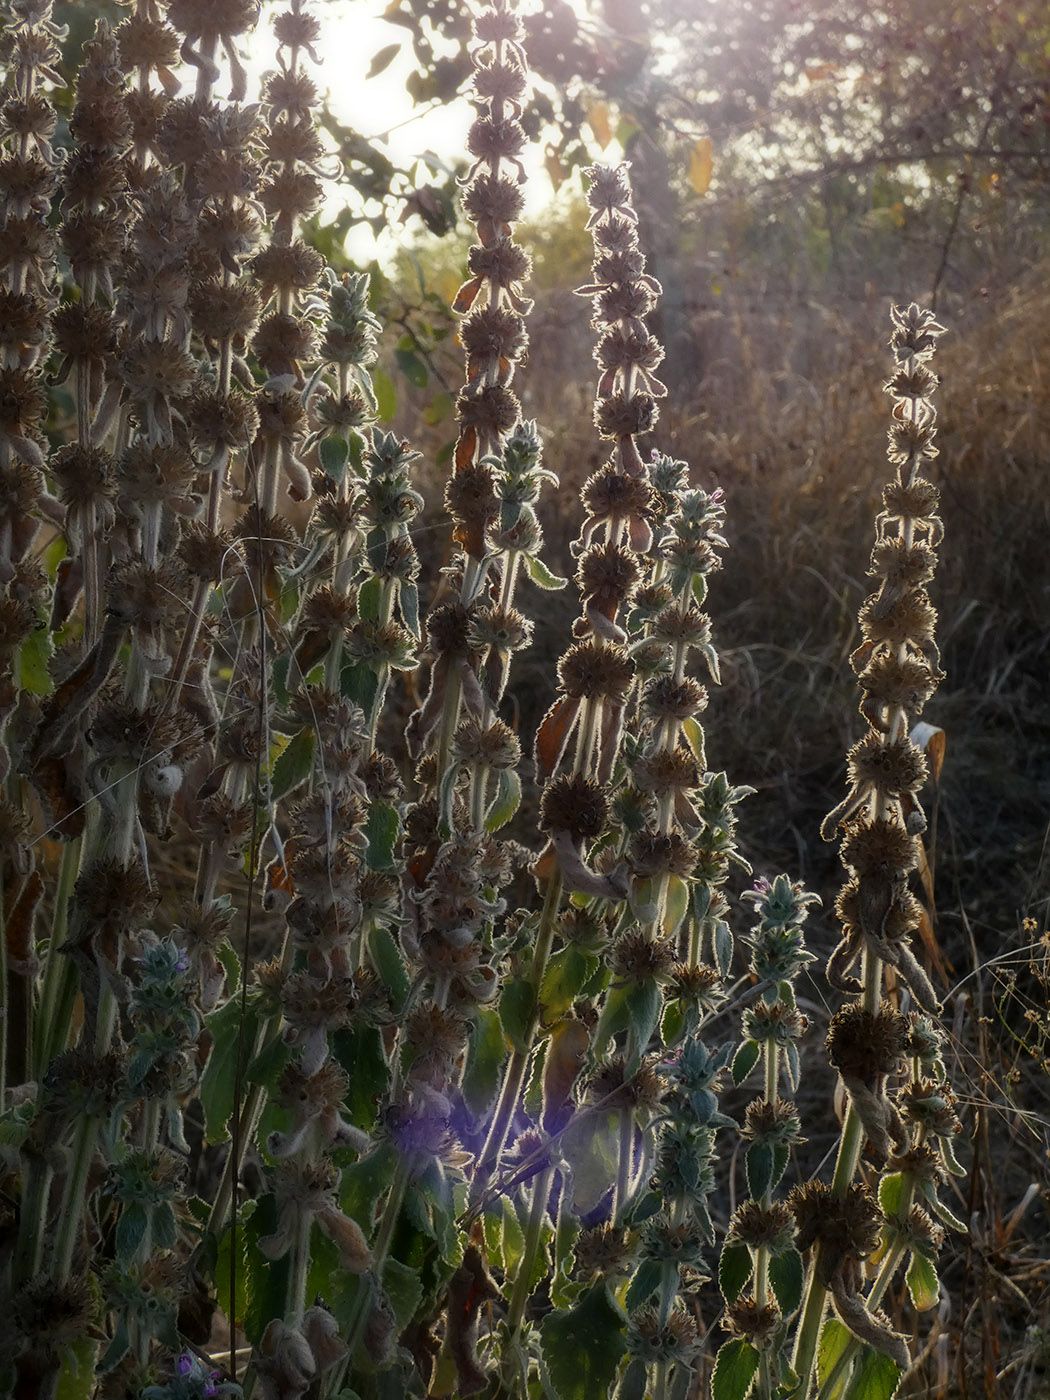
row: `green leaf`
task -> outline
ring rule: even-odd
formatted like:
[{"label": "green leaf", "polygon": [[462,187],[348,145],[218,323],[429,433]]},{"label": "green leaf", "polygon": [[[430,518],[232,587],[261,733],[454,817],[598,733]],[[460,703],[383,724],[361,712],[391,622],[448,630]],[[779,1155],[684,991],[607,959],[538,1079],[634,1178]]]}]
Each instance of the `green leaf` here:
[{"label": "green leaf", "polygon": [[739,1240],[730,1240],[724,1246],[719,1260],[718,1279],[722,1294],[728,1304],[735,1302],[752,1276],[754,1264],[752,1253],[747,1244]]},{"label": "green leaf", "polygon": [[891,1358],[869,1346],[864,1351],[855,1369],[848,1393],[849,1400],[892,1400],[899,1386],[901,1371]]},{"label": "green leaf", "polygon": [[272,794],[274,801],[279,800],[295,789],[311,776],[317,737],[312,729],[304,728],[290,740],[273,765]]},{"label": "green leaf", "polygon": [[687,717],[681,721],[681,729],[694,756],[702,767],[706,767],[706,759],[705,736],[702,726],[695,718]]},{"label": "green leaf", "polygon": [[291,1057],[291,1048],[284,1040],[282,1034],[278,1032],[271,1035],[266,1043],[248,1064],[245,1073],[246,1080],[265,1087],[272,1092],[276,1092],[278,1079]]},{"label": "green leaf", "polygon": [[564,1308],[572,1302],[567,1289],[575,1262],[573,1249],[580,1232],[580,1223],[568,1209],[559,1209],[554,1244],[554,1275],[551,1287],[551,1300],[554,1306]]},{"label": "green leaf", "polygon": [[115,1234],[115,1248],[118,1261],[126,1265],[132,1261],[146,1234],[148,1223],[148,1218],[145,1206],[136,1202],[125,1205],[119,1218]]},{"label": "green leaf", "polygon": [[[839,1359],[853,1340],[853,1334],[837,1318],[827,1318],[821,1332],[818,1350],[817,1363],[818,1382],[823,1387]],[[838,1382],[832,1395],[827,1396],[824,1400],[835,1400],[842,1396],[846,1376],[844,1372]]]},{"label": "green leaf", "polygon": [[480,1118],[492,1107],[501,1083],[503,1065],[507,1057],[506,1042],[499,1014],[492,1006],[480,1006],[476,1013],[474,1027],[468,1049],[466,1065],[461,1085],[463,1096],[472,1113]]},{"label": "green leaf", "polygon": [[644,1362],[639,1358],[634,1358],[626,1369],[615,1394],[615,1400],[645,1400],[648,1384],[647,1368]]},{"label": "green leaf", "polygon": [[402,46],[400,42],[394,42],[383,47],[373,55],[366,73],[366,79],[374,78],[383,72],[389,65],[400,51]]},{"label": "green leaf", "polygon": [[394,849],[399,833],[399,821],[397,809],[377,801],[371,804],[364,830],[368,843],[366,862],[370,870],[389,870],[394,864]]},{"label": "green leaf", "polygon": [[373,575],[362,584],[358,591],[357,606],[359,616],[366,621],[378,621],[380,617],[381,604],[386,585],[384,579],[378,575]]},{"label": "green leaf", "polygon": [[774,1152],[772,1146],[762,1142],[755,1142],[748,1148],[745,1159],[749,1193],[754,1200],[759,1200],[771,1189],[774,1167]]},{"label": "green leaf", "polygon": [[889,1173],[881,1178],[878,1188],[878,1200],[880,1208],[886,1217],[899,1215],[904,1186],[904,1173]]},{"label": "green leaf", "polygon": [[567,587],[568,579],[553,574],[537,556],[525,554],[526,567],[532,582],[545,591],[557,591]]},{"label": "green leaf", "polygon": [[630,1314],[644,1305],[660,1285],[664,1270],[664,1262],[654,1259],[643,1259],[639,1264],[628,1288],[624,1301],[625,1307]]},{"label": "green leaf", "polygon": [[906,1276],[906,1282],[914,1305],[918,1311],[928,1310],[936,1305],[939,1300],[940,1288],[937,1272],[932,1262],[916,1252],[913,1251]]},{"label": "green leaf", "polygon": [[415,388],[422,389],[426,387],[429,380],[429,376],[426,366],[416,353],[410,350],[398,348],[395,352],[395,359],[399,369],[405,377]]},{"label": "green leaf", "polygon": [[100,1343],[91,1337],[83,1337],[61,1347],[61,1367],[54,1395],[56,1400],[90,1400],[95,1393],[96,1378],[95,1369]]},{"label": "green leaf", "polygon": [[384,423],[389,422],[394,416],[397,406],[397,396],[393,382],[388,374],[381,368],[377,367],[373,373],[373,387],[376,399],[378,418]]},{"label": "green leaf", "polygon": [[244,1226],[245,1241],[244,1264],[246,1272],[245,1282],[248,1301],[242,1324],[248,1340],[255,1346],[259,1343],[266,1328],[272,1319],[283,1317],[287,1301],[289,1276],[291,1265],[291,1252],[275,1260],[268,1259],[258,1247],[258,1240],[276,1232],[278,1223],[276,1203],[271,1192],[261,1197],[255,1210]]},{"label": "green leaf", "polygon": [[729,976],[734,947],[732,934],[727,923],[719,919],[715,924],[713,932],[713,943],[715,960],[720,976],[724,979]]},{"label": "green leaf", "polygon": [[237,1321],[239,1325],[248,1310],[248,1296],[247,1289],[248,1269],[246,1245],[247,1239],[246,1231],[239,1227],[235,1233],[232,1228],[225,1231],[218,1245],[214,1269],[214,1280],[217,1300],[228,1316],[231,1305],[231,1280],[232,1246],[235,1234],[238,1254],[234,1284],[234,1304]]},{"label": "green leaf", "polygon": [[378,687],[378,676],[375,671],[366,666],[349,663],[342,668],[340,676],[340,689],[342,694],[356,703],[368,716],[371,712]]},{"label": "green leaf", "polygon": [[240,1043],[247,1047],[254,1043],[258,1015],[253,1004],[249,1003],[243,1025],[243,1037],[239,1037],[242,1018],[240,1000],[235,996],[204,1019],[212,1040],[211,1050],[200,1081],[199,1095],[204,1114],[206,1139],[214,1144],[224,1138],[226,1125],[234,1107],[235,1079]]},{"label": "green leaf", "polygon": [[664,935],[670,938],[674,936],[689,908],[690,896],[688,884],[678,876],[670,875],[667,880],[666,893],[662,925]]},{"label": "green leaf", "polygon": [[789,1248],[782,1253],[770,1257],[768,1268],[770,1283],[782,1313],[787,1317],[800,1306],[804,1281],[804,1267],[802,1258],[797,1249]]},{"label": "green leaf", "polygon": [[547,965],[541,986],[540,998],[548,1023],[563,1015],[577,998],[594,970],[597,960],[570,944],[551,957]]},{"label": "green leaf", "polygon": [[759,1355],[756,1349],[742,1337],[726,1342],[718,1351],[711,1380],[711,1400],[744,1400],[751,1390],[753,1379],[759,1363]]},{"label": "green leaf", "polygon": [[758,1061],[761,1053],[761,1048],[758,1042],[753,1040],[746,1040],[739,1048],[733,1060],[732,1067],[732,1076],[735,1087],[741,1085],[754,1068]]},{"label": "green leaf", "polygon": [[625,1001],[629,1024],[635,1038],[635,1049],[638,1054],[644,1054],[662,1009],[662,993],[659,984],[653,979],[630,987],[627,991]]},{"label": "green leaf", "polygon": [[393,1258],[388,1258],[383,1267],[382,1276],[383,1288],[393,1308],[399,1335],[412,1321],[424,1292],[419,1271]]},{"label": "green leaf", "polygon": [[499,774],[496,794],[485,816],[485,832],[493,833],[511,820],[518,808],[521,798],[521,781],[515,769],[501,769]]},{"label": "green leaf", "polygon": [[419,618],[419,595],[418,586],[414,583],[402,583],[399,590],[399,604],[402,620],[405,626],[418,642],[421,638]]},{"label": "green leaf", "polygon": [[375,970],[391,996],[394,1010],[399,1011],[406,1001],[410,988],[410,980],[401,952],[389,930],[384,926],[374,926],[369,937],[369,949]]},{"label": "green leaf", "polygon": [[346,439],[338,436],[326,436],[318,443],[318,453],[322,467],[330,478],[337,483],[341,482],[344,476],[349,455],[349,445]]},{"label": "green leaf", "polygon": [[344,1212],[358,1223],[366,1234],[370,1234],[377,1204],[389,1187],[398,1163],[398,1151],[393,1142],[388,1139],[381,1141],[359,1161],[342,1169],[339,1185],[339,1203]]},{"label": "green leaf", "polygon": [[573,1309],[553,1311],[544,1319],[540,1329],[541,1347],[547,1374],[558,1400],[589,1400],[610,1393],[620,1360],[626,1348],[624,1333],[627,1316],[611,1296],[606,1283],[600,1282],[593,1285]]},{"label": "green leaf", "polygon": [[350,1084],[343,1101],[345,1114],[354,1125],[366,1131],[372,1131],[377,1118],[378,1104],[389,1088],[390,1072],[383,1044],[382,1033],[378,1028],[365,1025],[358,1025],[333,1032],[332,1045],[335,1057],[347,1072]]},{"label": "green leaf", "polygon": [[524,1052],[528,1050],[528,1035],[531,1018],[536,1002],[535,992],[531,984],[523,979],[513,979],[505,985],[500,1001],[500,1018],[505,1032],[512,1045],[518,1050]]},{"label": "green leaf", "polygon": [[523,1253],[525,1240],[524,1231],[515,1211],[513,1203],[508,1196],[504,1195],[501,1200],[500,1253],[504,1270],[508,1276],[512,1276]]},{"label": "green leaf", "polygon": [[47,665],[54,651],[53,638],[49,629],[41,624],[28,634],[19,651],[18,674],[22,689],[38,696],[45,696],[52,693],[54,685]]}]

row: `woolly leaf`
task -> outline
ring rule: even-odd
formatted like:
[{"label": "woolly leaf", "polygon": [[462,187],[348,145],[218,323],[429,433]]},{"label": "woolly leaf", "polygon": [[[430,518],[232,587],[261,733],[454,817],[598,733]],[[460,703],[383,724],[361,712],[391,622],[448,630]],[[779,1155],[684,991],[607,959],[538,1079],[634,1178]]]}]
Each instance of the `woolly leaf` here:
[{"label": "woolly leaf", "polygon": [[606,1284],[600,1281],[591,1287],[574,1308],[554,1311],[544,1319],[540,1329],[541,1347],[547,1375],[557,1400],[594,1400],[595,1396],[607,1395],[613,1386],[620,1358],[626,1348],[624,1333],[626,1315],[612,1297]]},{"label": "woolly leaf", "polygon": [[[848,1328],[836,1318],[827,1318],[821,1332],[818,1350],[817,1363],[818,1382],[821,1387],[825,1385],[832,1371],[847,1348],[854,1339]],[[848,1372],[844,1371],[840,1376],[833,1391],[827,1396],[825,1400],[840,1400],[843,1395]]]},{"label": "woolly leaf", "polygon": [[885,1175],[879,1182],[878,1193],[878,1200],[880,1208],[884,1215],[888,1217],[900,1214],[901,1203],[904,1186],[904,1175],[898,1172]]},{"label": "woolly leaf", "polygon": [[304,728],[289,741],[274,763],[272,781],[272,795],[274,800],[278,801],[306,781],[311,775],[316,744],[316,735],[312,729]]},{"label": "woolly leaf", "polygon": [[681,721],[681,729],[694,756],[700,765],[706,766],[706,760],[705,737],[703,729],[699,722],[694,717],[687,717]]},{"label": "woolly leaf", "polygon": [[754,1068],[760,1058],[761,1048],[758,1042],[754,1040],[747,1040],[739,1048],[733,1060],[732,1069],[732,1076],[735,1087],[741,1085]]},{"label": "woolly leaf", "polygon": [[575,1261],[573,1249],[580,1232],[579,1222],[568,1209],[559,1210],[554,1242],[554,1274],[551,1287],[551,1300],[555,1307],[567,1307],[574,1298],[569,1294],[570,1279]]},{"label": "woolly leaf", "polygon": [[483,1116],[492,1105],[500,1087],[502,1067],[507,1055],[505,1038],[498,1011],[491,1007],[483,1006],[478,1008],[468,1050],[466,1066],[461,1085],[463,1096],[468,1108],[478,1117]]},{"label": "woolly leaf", "polygon": [[916,1252],[911,1255],[911,1259],[906,1275],[906,1281],[913,1303],[917,1310],[924,1311],[936,1306],[940,1295],[940,1288],[937,1272],[932,1262]]},{"label": "woolly leaf", "polygon": [[630,1028],[634,1035],[635,1053],[644,1054],[662,1009],[662,995],[660,986],[654,979],[631,986],[626,993],[625,1002]]},{"label": "woolly leaf", "polygon": [[485,830],[491,834],[506,824],[514,815],[518,808],[521,798],[521,781],[515,769],[502,769],[499,773],[498,784],[496,794],[485,815]]},{"label": "woolly leaf", "polygon": [[755,1348],[743,1338],[736,1338],[724,1344],[719,1350],[711,1380],[711,1400],[744,1400],[750,1391],[759,1360],[759,1355]]},{"label": "woolly leaf", "polygon": [[146,1234],[148,1222],[146,1207],[136,1201],[125,1205],[119,1218],[115,1235],[115,1246],[117,1258],[120,1263],[126,1265],[131,1262]]},{"label": "woolly leaf", "polygon": [[398,1163],[398,1149],[391,1140],[383,1140],[357,1162],[342,1169],[339,1186],[339,1201],[341,1209],[351,1218],[360,1222],[371,1221],[380,1198],[389,1187]]},{"label": "woolly leaf", "polygon": [[503,1028],[512,1045],[521,1052],[527,1052],[531,1020],[536,1001],[535,991],[531,983],[522,979],[513,979],[505,985],[500,1001],[499,1013]]},{"label": "woolly leaf", "polygon": [[98,1340],[85,1336],[62,1346],[60,1351],[61,1367],[54,1395],[56,1400],[90,1400],[96,1392],[96,1378],[95,1369],[99,1348]]},{"label": "woolly leaf", "polygon": [[645,1363],[639,1358],[635,1358],[628,1365],[615,1394],[615,1400],[645,1400],[648,1383],[647,1369]]},{"label": "woolly leaf", "polygon": [[900,1368],[890,1357],[867,1345],[853,1374],[853,1378],[849,1388],[849,1400],[891,1400],[898,1388],[901,1376]]},{"label": "woolly leaf", "polygon": [[55,687],[48,668],[48,662],[54,651],[52,634],[46,626],[38,625],[26,638],[19,651],[18,674],[22,689],[38,696],[50,695]]},{"label": "woolly leaf", "polygon": [[402,583],[399,590],[399,604],[402,621],[417,642],[421,639],[419,616],[419,595],[418,586],[413,583]]},{"label": "woolly leaf", "polygon": [[401,952],[388,928],[377,925],[371,931],[369,938],[369,948],[375,969],[391,996],[394,1010],[399,1011],[406,1001],[410,987],[410,981]]},{"label": "woolly leaf", "polygon": [[713,945],[715,960],[720,976],[724,979],[728,977],[732,960],[734,944],[732,934],[727,923],[719,919],[715,924],[713,932]]},{"label": "woolly leaf", "polygon": [[674,936],[687,912],[690,901],[689,885],[678,876],[670,875],[667,880],[666,894],[662,925],[664,935],[669,938]]},{"label": "woolly leaf", "polygon": [[530,578],[538,587],[546,591],[557,591],[566,587],[569,580],[551,572],[539,557],[527,554],[524,557]]},{"label": "woolly leaf", "polygon": [[343,480],[349,455],[349,445],[346,439],[338,436],[326,436],[318,443],[318,454],[323,468],[329,477],[337,483]]},{"label": "woolly leaf", "polygon": [[577,947],[570,944],[551,957],[545,971],[541,988],[541,1000],[547,1022],[564,1014],[579,995],[597,965],[597,959],[584,953]]},{"label": "woolly leaf", "polygon": [[363,620],[375,622],[379,621],[383,596],[385,588],[385,581],[380,575],[373,575],[362,584],[358,592],[357,605],[359,615]]},{"label": "woolly leaf", "polygon": [[537,776],[541,779],[549,777],[557,766],[579,712],[580,701],[563,696],[555,702],[545,715],[536,734],[535,749]]},{"label": "woolly leaf", "polygon": [[259,1240],[275,1233],[278,1227],[278,1215],[274,1195],[268,1193],[259,1199],[256,1209],[244,1227],[245,1240],[244,1259],[248,1305],[241,1324],[250,1343],[257,1345],[270,1321],[283,1316],[287,1301],[289,1276],[291,1268],[291,1252],[274,1260],[268,1259],[258,1247]]},{"label": "woolly leaf", "polygon": [[343,1102],[345,1115],[355,1126],[370,1132],[376,1123],[378,1103],[389,1088],[390,1072],[384,1051],[381,1031],[375,1027],[357,1024],[334,1032],[332,1036],[332,1047],[335,1058],[347,1072],[350,1083]]},{"label": "woolly leaf", "polygon": [[789,1248],[782,1253],[771,1257],[769,1261],[769,1280],[781,1311],[786,1316],[791,1314],[800,1305],[804,1280],[804,1267],[801,1255],[795,1248]]},{"label": "woolly leaf", "polygon": [[239,998],[235,997],[204,1018],[213,1043],[200,1081],[199,1096],[204,1114],[206,1139],[212,1143],[222,1139],[227,1122],[233,1110],[237,1060],[240,1044],[251,1046],[255,1040],[257,1019],[254,1005],[249,1002],[243,1025],[243,1040],[238,1040],[241,1023],[241,1007]]},{"label": "woolly leaf", "polygon": [[751,1250],[744,1241],[730,1240],[724,1246],[719,1260],[718,1279],[722,1294],[728,1304],[735,1302],[752,1276],[754,1264]]},{"label": "woolly leaf", "polygon": [[364,829],[368,844],[366,862],[370,870],[388,870],[394,865],[394,848],[399,832],[399,819],[396,809],[380,802],[372,802]]},{"label": "woolly leaf", "polygon": [[383,1267],[382,1276],[383,1289],[392,1306],[399,1334],[411,1323],[422,1296],[423,1286],[419,1271],[393,1258],[388,1258]]},{"label": "woolly leaf", "polygon": [[654,1259],[642,1259],[630,1283],[624,1301],[628,1313],[632,1313],[644,1305],[660,1285],[664,1270],[664,1262]]},{"label": "woolly leaf", "polygon": [[760,1200],[772,1186],[774,1167],[774,1152],[772,1146],[762,1142],[755,1142],[746,1151],[746,1171],[750,1196],[756,1200]]}]

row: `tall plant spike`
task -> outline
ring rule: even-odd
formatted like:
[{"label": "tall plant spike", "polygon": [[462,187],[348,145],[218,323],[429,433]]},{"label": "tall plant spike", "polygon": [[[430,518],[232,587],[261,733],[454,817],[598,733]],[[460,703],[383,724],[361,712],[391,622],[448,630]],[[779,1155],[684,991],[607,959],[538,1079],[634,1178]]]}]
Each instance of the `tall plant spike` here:
[{"label": "tall plant spike", "polygon": [[[885,488],[868,572],[877,582],[859,612],[863,641],[850,659],[863,691],[860,708],[870,730],[849,752],[849,795],[823,823],[825,840],[844,828],[841,855],[849,878],[836,903],[843,936],[829,958],[827,972],[833,987],[857,994],[857,1000],[833,1019],[828,1046],[848,1099],[832,1186],[811,1181],[794,1192],[799,1248],[810,1251],[808,1289],[794,1354],[800,1395],[807,1395],[829,1291],[839,1320],[851,1333],[850,1361],[859,1342],[877,1349],[902,1370],[908,1365],[907,1347],[876,1309],[889,1277],[882,1272],[865,1300],[862,1287],[862,1266],[882,1235],[895,1241],[912,1205],[915,1180],[892,1169],[918,1152],[919,1175],[928,1193],[943,1172],[930,1161],[929,1127],[905,1107],[925,1092],[912,1082],[900,1090],[898,1105],[888,1097],[887,1083],[903,1069],[910,1042],[909,1022],[883,999],[884,968],[891,967],[924,1013],[938,1010],[934,991],[910,944],[921,909],[907,882],[916,867],[925,820],[917,795],[926,778],[926,762],[909,732],[941,677],[933,630],[936,616],[927,592],[942,535],[935,488],[920,472],[935,454],[935,411],[929,399],[939,382],[928,365],[943,329],[931,313],[914,304],[894,310],[890,342],[897,368],[885,387],[894,400],[888,455],[896,475]],[[865,1142],[885,1174],[880,1192],[885,1222],[872,1195],[854,1180]],[[938,1142],[944,1170],[958,1170],[953,1155],[943,1158],[955,1122],[944,1087],[929,1083],[928,1092],[943,1105]],[[914,1248],[925,1261],[934,1232],[920,1223]],[[924,1056],[935,1061],[937,1037],[927,1016],[912,1019],[927,1028],[935,1044]],[[903,1252],[891,1244],[889,1256],[898,1264]]]}]

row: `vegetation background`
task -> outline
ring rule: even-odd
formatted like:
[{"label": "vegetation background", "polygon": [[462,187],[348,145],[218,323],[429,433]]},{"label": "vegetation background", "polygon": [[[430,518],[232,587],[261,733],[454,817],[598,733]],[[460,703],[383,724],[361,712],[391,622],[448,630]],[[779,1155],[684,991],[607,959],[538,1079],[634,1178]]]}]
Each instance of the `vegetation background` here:
[{"label": "vegetation background", "polygon": [[[985,1395],[1050,1395],[1050,1014],[1050,828],[1050,491],[1050,10],[1018,0],[733,0],[591,0],[586,8],[549,0],[528,17],[530,61],[540,80],[525,121],[542,140],[557,202],[519,234],[535,258],[530,360],[518,383],[526,414],[538,417],[562,490],[542,505],[550,567],[569,573],[568,541],[576,534],[575,490],[601,462],[591,426],[590,336],[573,288],[588,279],[578,168],[597,157],[630,159],[649,265],[666,290],[661,310],[670,392],[659,438],[691,461],[696,484],[726,490],[731,549],[711,595],[724,671],[708,714],[709,763],[755,789],[740,830],[757,873],[787,868],[825,900],[811,918],[810,946],[823,955],[834,943],[835,851],[819,842],[820,820],[842,795],[844,752],[859,732],[849,657],[883,471],[885,339],[889,303],[920,299],[952,328],[939,354],[939,481],[946,542],[934,589],[945,678],[925,717],[944,734],[932,844],[937,911],[927,946],[954,1022],[960,1109],[974,1155],[965,1205],[972,1231],[944,1276],[953,1311],[936,1326],[922,1374],[931,1390],[968,1383],[962,1357],[978,1353]],[[372,267],[377,312],[388,331],[377,382],[383,420],[410,433],[432,476],[416,543],[432,580],[449,544],[436,503],[454,435],[452,399],[461,371],[448,302],[460,278],[466,234],[455,204],[455,162],[399,164],[329,113],[325,126],[344,164],[345,207],[314,222],[313,238],[336,267],[353,225],[398,223],[404,246]],[[458,0],[392,0],[390,45],[372,61],[378,75],[399,41],[413,64],[407,90],[424,113],[466,87],[470,13]],[[524,747],[549,699],[552,671],[574,604],[556,597],[514,679]],[[69,63],[107,4],[58,4],[55,18],[70,25]],[[804,1076],[805,1093],[820,1093],[820,1072]]]},{"label": "vegetation background", "polygon": [[[742,847],[758,872],[789,868],[825,901],[811,916],[810,945],[823,954],[833,946],[837,861],[817,830],[843,790],[843,753],[858,733],[849,658],[881,483],[886,319],[889,304],[918,297],[952,328],[940,351],[938,480],[946,539],[934,591],[945,680],[924,715],[944,743],[931,842],[935,920],[926,946],[955,1019],[957,1063],[952,1070],[974,1156],[965,1209],[972,1232],[944,1277],[952,1298],[916,1384],[966,1393],[979,1373],[985,1395],[1050,1394],[1050,1037],[1047,929],[1050,925],[1050,492],[1050,14],[1042,7],[982,0],[733,0],[594,0],[576,7],[554,0],[526,19],[536,91],[524,122],[544,140],[546,174],[559,199],[520,231],[534,258],[530,359],[518,382],[526,412],[539,416],[563,491],[540,504],[551,567],[567,572],[575,521],[564,504],[601,461],[590,425],[589,333],[572,288],[588,280],[589,249],[577,168],[596,157],[629,159],[649,265],[665,288],[656,329],[668,348],[660,439],[690,459],[697,484],[726,490],[730,549],[711,593],[724,671],[708,712],[709,762],[756,789],[741,823]],[[382,316],[399,366],[394,416],[433,463],[448,457],[459,356],[445,313],[466,249],[452,184],[425,165],[393,170],[330,120],[355,195],[322,236],[331,257],[342,234],[386,204],[412,238],[381,285]],[[386,9],[417,65],[406,86],[424,111],[449,100],[469,76],[464,7],[441,0],[401,0]],[[541,716],[572,603],[556,594],[515,676],[525,738]],[[425,517],[418,547],[433,568],[447,541],[439,518]],[[814,1062],[804,1092],[821,1093],[821,1070]],[[395,36],[373,65],[393,61]],[[817,1161],[831,1141],[809,1144]]]}]

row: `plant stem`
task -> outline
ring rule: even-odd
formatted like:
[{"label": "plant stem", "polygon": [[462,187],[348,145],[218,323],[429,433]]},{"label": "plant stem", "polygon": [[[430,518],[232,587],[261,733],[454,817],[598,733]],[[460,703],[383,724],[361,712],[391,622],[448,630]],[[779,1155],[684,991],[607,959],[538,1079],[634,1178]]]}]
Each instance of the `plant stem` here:
[{"label": "plant stem", "polygon": [[522,1254],[515,1278],[508,1313],[507,1324],[513,1346],[521,1327],[527,1302],[532,1290],[535,1265],[540,1249],[552,1182],[555,1169],[553,1165],[547,1165],[536,1180]]},{"label": "plant stem", "polygon": [[74,1253],[79,1236],[85,1201],[87,1183],[97,1138],[99,1119],[90,1116],[81,1120],[77,1128],[71,1161],[64,1191],[57,1229],[51,1275],[54,1282],[60,1285],[68,1282]]},{"label": "plant stem", "polygon": [[81,841],[79,837],[64,844],[61,857],[47,960],[36,1020],[36,1045],[32,1072],[39,1083],[50,1063],[65,1047],[71,1016],[77,993],[76,970],[70,957],[58,951],[67,931],[69,905],[79,868]]},{"label": "plant stem", "polygon": [[553,945],[556,921],[562,893],[562,881],[560,872],[551,877],[545,897],[529,978],[534,994],[533,1004],[525,1028],[524,1049],[515,1048],[508,1062],[499,1100],[471,1186],[470,1207],[476,1207],[492,1174],[497,1170],[524,1080],[540,1015],[539,993],[546,967]]}]

